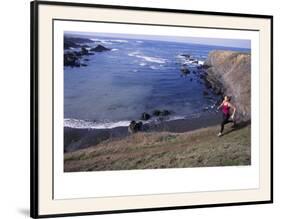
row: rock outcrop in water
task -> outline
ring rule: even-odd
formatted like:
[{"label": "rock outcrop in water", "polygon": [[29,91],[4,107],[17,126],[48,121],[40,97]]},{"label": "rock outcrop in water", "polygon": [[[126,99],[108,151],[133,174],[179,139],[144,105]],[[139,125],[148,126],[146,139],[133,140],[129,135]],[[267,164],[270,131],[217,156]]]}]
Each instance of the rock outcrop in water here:
[{"label": "rock outcrop in water", "polygon": [[112,50],[101,45],[97,45],[96,47],[91,49],[91,51],[98,52],[108,51]]},{"label": "rock outcrop in water", "polygon": [[204,79],[206,83],[206,86],[214,90],[216,94],[228,95],[232,97],[232,103],[236,106],[237,110],[237,121],[247,121],[251,119],[251,57],[250,53],[237,52],[233,51],[213,51],[209,53],[209,54],[204,66],[208,66],[206,69],[206,75]]},{"label": "rock outcrop in water", "polygon": [[[95,47],[90,49],[87,45],[81,45],[81,43],[92,43],[92,41],[88,39],[84,38],[70,38],[66,37],[64,40],[64,50],[65,48],[64,57],[64,66],[75,67],[87,66],[88,65],[82,61],[89,61],[89,59],[86,59],[82,60],[83,55],[84,56],[92,55],[96,54],[93,52],[101,52],[108,51],[112,50],[101,45],[100,44]],[[79,49],[80,47],[80,51],[76,51]],[[75,48],[75,51],[72,50]]]},{"label": "rock outcrop in water", "polygon": [[128,127],[128,132],[132,134],[142,130],[143,124],[140,120],[140,122],[137,122],[133,120]]},{"label": "rock outcrop in water", "polygon": [[87,43],[93,43],[93,41],[89,39],[85,38],[77,37],[64,37],[64,49],[77,48],[78,48],[82,45],[80,44]]},{"label": "rock outcrop in water", "polygon": [[145,120],[145,121],[150,119],[151,117],[151,115],[149,113],[143,112],[141,116],[141,120]]},{"label": "rock outcrop in water", "polygon": [[64,53],[64,66],[77,67],[84,66],[88,66],[81,60],[83,56],[94,55],[94,53],[89,52],[84,46],[83,48],[82,46],[81,51],[68,51]]}]

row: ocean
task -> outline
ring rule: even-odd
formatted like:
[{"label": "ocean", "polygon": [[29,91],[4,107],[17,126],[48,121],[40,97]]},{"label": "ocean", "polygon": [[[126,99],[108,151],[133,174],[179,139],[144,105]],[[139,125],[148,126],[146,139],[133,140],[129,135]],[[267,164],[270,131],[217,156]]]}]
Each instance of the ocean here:
[{"label": "ocean", "polygon": [[[97,52],[93,55],[83,56],[82,61],[88,66],[76,67],[64,67],[64,126],[72,128],[99,129],[107,129],[128,126],[131,120],[139,121],[143,112],[152,115],[154,110],[168,110],[171,114],[161,118],[161,120],[173,120],[189,118],[198,118],[204,115],[211,114],[216,111],[216,103],[221,97],[208,90],[200,76],[201,68],[210,51],[215,50],[225,50],[250,51],[246,49],[184,43],[137,39],[110,38],[108,37],[95,37],[95,35],[86,37],[92,41],[82,45],[92,48],[98,45],[102,45],[112,50],[109,51]],[[157,122],[160,118],[156,116],[153,116],[148,120],[143,123]],[[182,69],[188,69],[188,73]],[[75,48],[70,48],[70,50],[75,50]]]}]

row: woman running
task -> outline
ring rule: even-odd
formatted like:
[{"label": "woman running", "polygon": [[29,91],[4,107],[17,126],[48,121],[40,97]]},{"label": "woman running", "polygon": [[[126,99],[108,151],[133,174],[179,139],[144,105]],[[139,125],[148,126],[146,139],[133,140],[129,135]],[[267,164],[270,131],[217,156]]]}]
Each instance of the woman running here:
[{"label": "woman running", "polygon": [[[224,125],[230,122],[233,122],[235,124],[234,118],[236,110],[236,107],[231,104],[230,102],[231,98],[229,96],[225,96],[223,101],[217,109],[223,108],[222,109],[222,119],[220,133],[219,131],[218,136],[221,136],[223,132],[224,128]],[[232,115],[230,115],[230,109],[232,109],[233,110]]]}]

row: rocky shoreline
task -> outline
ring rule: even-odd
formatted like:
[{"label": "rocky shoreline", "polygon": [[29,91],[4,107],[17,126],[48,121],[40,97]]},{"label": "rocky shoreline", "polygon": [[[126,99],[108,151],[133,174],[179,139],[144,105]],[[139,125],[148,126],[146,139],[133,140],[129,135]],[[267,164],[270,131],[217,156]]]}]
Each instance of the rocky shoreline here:
[{"label": "rocky shoreline", "polygon": [[65,37],[64,40],[64,66],[75,67],[86,67],[89,60],[88,58],[84,58],[91,55],[95,55],[95,53],[98,53],[112,50],[109,48],[107,48],[99,44],[95,47],[91,48],[86,44],[95,42],[86,38],[81,38]]},{"label": "rocky shoreline", "polygon": [[192,72],[198,76],[201,81],[198,83],[204,83],[206,90],[202,91],[204,96],[208,96],[209,91],[216,95],[220,96],[219,102],[216,103],[217,106],[224,96],[227,95],[231,97],[231,102],[235,105],[237,109],[236,118],[237,122],[243,122],[251,120],[251,53],[232,51],[218,50],[214,50],[209,53],[206,61],[201,65],[198,64],[198,60],[193,59],[191,55],[187,54],[180,55],[185,58],[185,62],[191,64],[197,64],[197,71],[192,71],[189,69],[189,65],[183,64],[180,69],[182,74],[185,76],[189,75]]},{"label": "rocky shoreline", "polygon": [[[119,127],[108,129],[88,129],[74,128],[64,127],[64,152],[74,151],[96,145],[100,143],[109,139],[121,139],[125,137],[130,135],[129,127]],[[190,118],[167,121],[163,121],[147,123],[143,123],[141,128],[141,132],[164,132],[166,131],[176,133],[181,133],[218,124],[221,117],[220,113],[216,112],[208,113],[200,117],[196,118]]]},{"label": "rocky shoreline", "polygon": [[222,96],[227,95],[231,97],[231,102],[235,105],[237,109],[236,118],[237,121],[251,121],[251,54],[247,53],[230,51],[213,51],[209,53],[207,60],[204,62],[205,68],[205,72],[204,80],[207,87],[213,90],[217,94]]}]

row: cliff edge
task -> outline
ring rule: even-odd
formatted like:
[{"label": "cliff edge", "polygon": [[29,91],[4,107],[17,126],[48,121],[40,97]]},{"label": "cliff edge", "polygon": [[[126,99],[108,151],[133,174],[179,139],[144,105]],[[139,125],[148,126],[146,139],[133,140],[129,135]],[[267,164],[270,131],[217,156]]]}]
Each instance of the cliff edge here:
[{"label": "cliff edge", "polygon": [[251,118],[251,57],[250,53],[246,53],[233,51],[222,51],[218,50],[216,51],[211,51],[204,65],[206,69],[207,74],[206,75],[205,81],[214,89],[216,93],[224,95],[228,95],[232,98],[231,102],[236,106],[237,110],[237,117],[236,117],[238,121],[249,121]]}]

